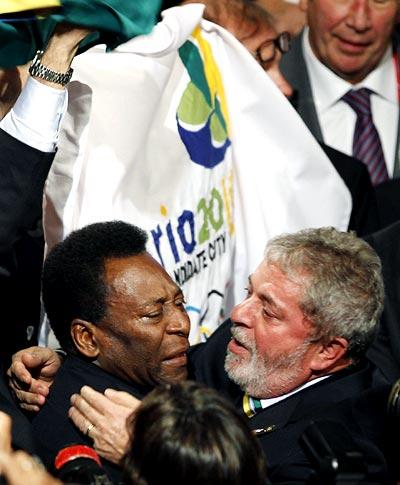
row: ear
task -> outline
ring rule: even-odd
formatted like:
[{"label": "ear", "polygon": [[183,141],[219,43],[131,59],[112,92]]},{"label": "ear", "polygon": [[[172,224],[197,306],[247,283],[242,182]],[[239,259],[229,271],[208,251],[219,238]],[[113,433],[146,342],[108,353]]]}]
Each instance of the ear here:
[{"label": "ear", "polygon": [[300,0],[299,3],[299,7],[301,11],[306,12],[307,12],[308,4],[308,0]]},{"label": "ear", "polygon": [[319,348],[313,357],[310,366],[312,370],[319,374],[325,374],[332,371],[336,371],[343,367],[346,367],[349,363],[349,359],[345,356],[348,348],[348,342],[345,338],[339,337],[333,337],[327,342],[322,342]]},{"label": "ear", "polygon": [[74,343],[79,353],[91,359],[96,359],[99,354],[99,348],[97,343],[96,336],[97,326],[91,323],[84,320],[78,319],[73,319],[71,326],[71,336]]}]

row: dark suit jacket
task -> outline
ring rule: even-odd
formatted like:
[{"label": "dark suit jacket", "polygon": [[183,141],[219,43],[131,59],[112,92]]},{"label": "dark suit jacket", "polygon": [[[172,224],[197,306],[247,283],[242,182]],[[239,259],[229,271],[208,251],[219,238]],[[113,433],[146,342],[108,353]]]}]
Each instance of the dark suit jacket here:
[{"label": "dark suit jacket", "polygon": [[[69,356],[60,369],[53,384],[49,398],[41,411],[33,420],[32,427],[38,454],[46,466],[51,468],[57,453],[62,448],[72,444],[82,444],[93,446],[92,440],[81,433],[68,418],[68,413],[71,395],[79,392],[83,385],[88,385],[101,392],[108,388],[125,391],[140,399],[144,396],[147,390],[140,389],[106,372],[96,365],[88,362],[78,357]],[[104,467],[111,479],[120,480],[121,476],[120,468],[107,461],[103,461]]]},{"label": "dark suit jacket", "polygon": [[314,102],[309,76],[302,49],[302,33],[294,38],[289,52],[283,56],[280,65],[281,71],[293,88],[294,92],[293,96],[291,100],[295,108],[303,120],[317,140],[323,141],[323,137]]},{"label": "dark suit jacket", "polygon": [[385,286],[385,305],[380,327],[377,336],[368,353],[369,359],[379,368],[383,375],[389,382],[393,382],[400,378],[400,220],[398,222],[366,238],[367,242],[376,250],[382,261],[383,275]]},{"label": "dark suit jacket", "polygon": [[[355,368],[343,370],[316,384],[297,393],[258,413],[248,421],[252,429],[263,429],[267,431],[260,436],[260,442],[266,455],[268,476],[272,483],[304,483],[313,474],[313,468],[309,459],[299,441],[300,437],[311,420],[329,420],[350,433],[357,449],[361,450],[368,465],[369,478],[377,483],[386,483],[386,466],[382,453],[370,440],[380,435],[379,425],[369,429],[370,422],[378,423],[384,415],[383,409],[375,410],[362,414],[356,414],[354,403],[365,390],[369,389],[371,382],[371,372],[367,366]],[[236,406],[238,410],[242,411],[243,392],[230,381],[224,370],[224,363],[226,347],[230,337],[230,324],[228,320],[217,330],[206,343],[192,348],[190,352],[190,373],[193,378],[224,393]]]},{"label": "dark suit jacket", "polygon": [[2,323],[7,326],[7,331],[3,331],[0,347],[0,354],[12,353],[22,347],[27,346],[26,329],[32,323],[34,316],[39,319],[40,303],[40,275],[43,256],[43,241],[41,235],[36,232],[37,225],[41,218],[41,211],[43,188],[55,153],[43,153],[22,143],[0,130],[0,289],[2,304]]},{"label": "dark suit jacket", "polygon": [[400,219],[400,177],[395,179],[389,180],[375,187],[376,198],[381,226],[383,228],[394,223]]},{"label": "dark suit jacket", "polygon": [[18,407],[11,396],[4,376],[0,368],[0,410],[8,414],[12,419],[12,442],[13,448],[19,449],[23,449],[31,453],[35,452],[34,447],[30,424],[27,418],[23,414]]},{"label": "dark suit jacket", "polygon": [[359,237],[367,235],[380,229],[382,226],[376,195],[370,179],[367,167],[360,161],[328,146],[321,143],[323,149],[333,165],[345,183],[349,190],[352,198],[352,210],[348,227],[349,230],[354,230]]}]

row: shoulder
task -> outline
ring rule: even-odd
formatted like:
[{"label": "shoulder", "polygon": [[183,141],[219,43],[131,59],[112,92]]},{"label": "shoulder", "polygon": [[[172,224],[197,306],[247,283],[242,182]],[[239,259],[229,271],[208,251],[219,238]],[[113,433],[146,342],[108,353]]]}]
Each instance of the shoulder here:
[{"label": "shoulder", "polygon": [[251,428],[266,428],[266,433],[258,438],[266,456],[270,480],[275,483],[308,480],[316,473],[318,454],[314,455],[314,459],[310,458],[309,447],[313,445],[315,452],[324,452],[318,448],[324,440],[334,452],[342,456],[346,453],[361,452],[365,458],[370,476],[379,479],[386,476],[385,460],[379,446],[382,435],[382,424],[388,393],[387,387],[381,392],[371,391],[367,388],[371,373],[366,368],[330,378],[306,389],[256,415],[258,420],[250,419]]},{"label": "shoulder", "polygon": [[304,76],[305,63],[302,44],[303,32],[293,38],[291,46],[290,51],[283,56],[280,64],[280,68],[285,77],[293,84],[296,85],[296,75]]},{"label": "shoulder", "polygon": [[231,338],[231,321],[227,320],[218,328],[206,342],[192,347],[189,352],[189,377],[219,391],[231,400],[236,401],[242,394],[241,390],[230,380],[225,371],[224,366],[227,346]]},{"label": "shoulder", "polygon": [[393,224],[385,228],[370,235],[365,238],[368,243],[374,248],[381,258],[384,264],[386,260],[393,262],[395,260],[400,262],[400,221],[398,221]]}]

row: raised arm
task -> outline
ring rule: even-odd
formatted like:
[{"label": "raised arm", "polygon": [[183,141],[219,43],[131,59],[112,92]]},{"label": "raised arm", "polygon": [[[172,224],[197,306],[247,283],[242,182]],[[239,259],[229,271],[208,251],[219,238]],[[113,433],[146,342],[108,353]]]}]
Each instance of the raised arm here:
[{"label": "raised arm", "polygon": [[[66,92],[64,86],[37,76],[29,76],[27,82],[13,108],[0,123],[0,194],[0,256],[8,252],[22,230],[31,229],[37,218],[37,213],[41,205],[43,189],[55,152],[61,118],[66,107]],[[70,26],[60,25],[50,40],[41,60],[42,65],[49,70],[62,73],[67,72],[81,40],[88,34],[87,30]],[[9,268],[5,267],[1,274],[8,274]]]}]

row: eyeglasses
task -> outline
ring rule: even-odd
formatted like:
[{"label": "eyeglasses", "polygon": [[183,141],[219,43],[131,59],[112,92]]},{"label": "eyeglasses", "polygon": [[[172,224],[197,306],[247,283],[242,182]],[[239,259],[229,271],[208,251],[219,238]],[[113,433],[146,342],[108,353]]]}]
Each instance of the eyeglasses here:
[{"label": "eyeglasses", "polygon": [[280,34],[274,39],[267,40],[257,49],[256,54],[256,59],[262,64],[270,62],[275,58],[277,48],[282,54],[289,52],[291,46],[291,42],[292,38],[290,32],[285,31]]}]

